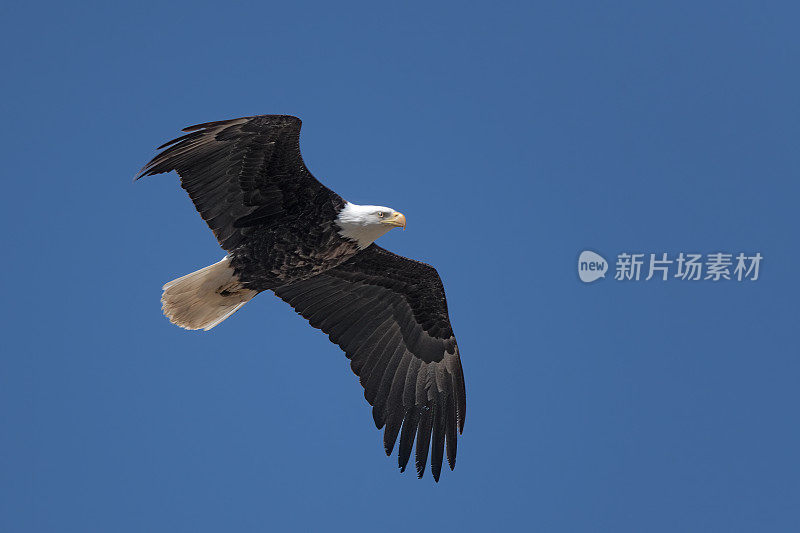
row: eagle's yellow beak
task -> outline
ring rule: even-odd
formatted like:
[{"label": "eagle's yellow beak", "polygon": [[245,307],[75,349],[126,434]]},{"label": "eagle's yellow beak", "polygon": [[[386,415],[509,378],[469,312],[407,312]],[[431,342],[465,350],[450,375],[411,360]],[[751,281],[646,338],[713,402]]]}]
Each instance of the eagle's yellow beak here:
[{"label": "eagle's yellow beak", "polygon": [[401,213],[397,212],[393,212],[390,216],[380,222],[383,224],[387,224],[396,227],[401,227],[405,229],[406,224],[406,220],[405,216]]}]

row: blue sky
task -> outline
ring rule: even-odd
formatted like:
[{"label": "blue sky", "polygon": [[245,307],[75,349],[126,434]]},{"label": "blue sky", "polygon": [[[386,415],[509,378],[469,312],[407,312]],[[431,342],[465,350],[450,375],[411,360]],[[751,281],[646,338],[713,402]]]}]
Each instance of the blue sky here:
[{"label": "blue sky", "polygon": [[[0,378],[0,528],[4,531],[105,531],[424,530],[651,531],[798,531],[800,476],[797,216],[800,125],[797,22],[800,10],[791,2],[587,2],[379,6],[373,3],[46,3],[3,6],[2,148],[4,185],[3,344]],[[468,411],[455,472],[444,472],[440,484],[396,471],[396,458],[385,457],[366,402],[342,352],[277,299],[264,293],[211,333],[183,332],[160,316],[161,284],[217,260],[223,254],[172,174],[131,182],[157,146],[188,124],[261,113],[295,114],[304,120],[301,144],[306,163],[319,179],[353,202],[389,205],[407,214],[409,229],[380,239],[386,248],[436,265],[444,281],[466,376]],[[575,259],[587,248],[613,261],[620,252],[760,252],[764,259],[756,282],[578,280]]]}]

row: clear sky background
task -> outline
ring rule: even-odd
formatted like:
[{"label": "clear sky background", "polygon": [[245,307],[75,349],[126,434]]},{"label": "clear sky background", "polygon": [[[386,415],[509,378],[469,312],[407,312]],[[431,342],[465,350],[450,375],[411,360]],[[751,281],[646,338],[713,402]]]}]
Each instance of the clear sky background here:
[{"label": "clear sky background", "polygon": [[[382,7],[375,3],[51,3],[15,3],[2,7],[2,120],[3,334],[0,379],[0,531],[68,532],[358,530],[496,530],[651,532],[800,530],[800,472],[797,218],[800,122],[800,11],[794,2],[575,2],[466,5],[462,2]],[[275,297],[264,293],[210,333],[187,332],[171,325],[160,313],[161,284],[218,260],[223,254],[172,174],[131,181],[158,145],[193,123],[263,113],[295,114],[305,121],[300,146],[315,176],[352,202],[390,205],[408,215],[408,229],[387,234],[379,244],[436,266],[443,277],[466,376],[468,409],[455,472],[444,472],[440,483],[397,472],[396,457],[386,458],[362,391],[343,353]],[[757,282],[579,282],[575,259],[587,247],[613,260],[618,252],[759,252],[765,257]]]}]

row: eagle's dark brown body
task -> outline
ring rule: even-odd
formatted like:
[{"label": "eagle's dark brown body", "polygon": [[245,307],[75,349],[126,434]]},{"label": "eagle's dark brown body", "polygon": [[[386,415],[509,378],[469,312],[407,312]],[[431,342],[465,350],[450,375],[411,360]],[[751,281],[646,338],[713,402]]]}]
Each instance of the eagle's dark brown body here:
[{"label": "eagle's dark brown body", "polygon": [[231,262],[245,287],[254,290],[261,291],[275,288],[292,282],[304,280],[336,267],[354,256],[359,250],[356,243],[339,235],[338,229],[332,219],[325,216],[318,218],[319,222],[311,226],[295,223],[277,224],[271,227],[255,229],[250,238],[230,252]]}]

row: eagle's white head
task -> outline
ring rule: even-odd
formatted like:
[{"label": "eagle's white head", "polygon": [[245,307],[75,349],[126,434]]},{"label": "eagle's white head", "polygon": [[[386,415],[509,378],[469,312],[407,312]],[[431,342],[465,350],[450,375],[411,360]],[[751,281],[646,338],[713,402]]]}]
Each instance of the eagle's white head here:
[{"label": "eagle's white head", "polygon": [[347,202],[345,206],[339,213],[336,219],[340,235],[357,241],[359,248],[364,249],[381,236],[393,228],[406,226],[406,220],[404,215],[388,207],[371,205],[359,205]]}]

